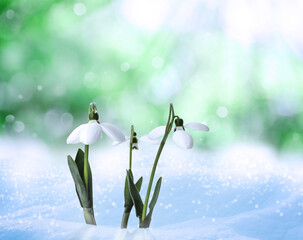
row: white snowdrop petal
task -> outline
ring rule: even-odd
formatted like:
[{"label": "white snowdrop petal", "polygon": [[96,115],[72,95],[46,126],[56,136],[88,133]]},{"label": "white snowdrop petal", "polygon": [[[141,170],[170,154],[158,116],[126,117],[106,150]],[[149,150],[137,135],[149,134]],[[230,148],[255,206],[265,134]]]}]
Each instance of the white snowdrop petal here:
[{"label": "white snowdrop petal", "polygon": [[178,146],[183,149],[189,149],[193,147],[193,140],[191,135],[183,130],[177,130],[173,135],[173,142]]},{"label": "white snowdrop petal", "polygon": [[102,129],[101,125],[94,120],[90,120],[81,131],[80,136],[80,142],[81,142],[86,145],[89,145],[94,143],[102,137]]},{"label": "white snowdrop petal", "polygon": [[148,133],[147,137],[151,139],[152,140],[158,139],[159,138],[163,136],[164,136],[165,132],[166,126],[161,126],[157,127]]},{"label": "white snowdrop petal", "polygon": [[139,141],[141,141],[152,144],[160,144],[161,141],[158,139],[152,139],[145,135],[146,136],[141,136],[143,137],[139,138]]},{"label": "white snowdrop petal", "polygon": [[113,125],[114,124],[108,123],[102,123],[101,125],[103,130],[105,134],[115,141],[120,142],[120,143],[126,141],[125,136],[120,129]]},{"label": "white snowdrop petal", "polygon": [[121,142],[117,141],[113,141],[112,146],[116,146],[124,142],[128,143],[129,144],[130,137],[129,136],[125,136],[125,141]]},{"label": "white snowdrop petal", "polygon": [[67,141],[66,139],[67,144],[76,144],[80,142],[80,137],[79,139],[80,132],[81,132],[84,127],[85,129],[85,124],[82,124],[72,131],[72,133],[68,136]]},{"label": "white snowdrop petal", "polygon": [[205,125],[201,123],[195,122],[191,122],[189,123],[188,123],[185,125],[184,126],[189,129],[192,130],[206,131],[210,131],[209,130],[208,126]]},{"label": "white snowdrop petal", "polygon": [[121,144],[123,142],[115,141],[111,144],[114,146]]}]

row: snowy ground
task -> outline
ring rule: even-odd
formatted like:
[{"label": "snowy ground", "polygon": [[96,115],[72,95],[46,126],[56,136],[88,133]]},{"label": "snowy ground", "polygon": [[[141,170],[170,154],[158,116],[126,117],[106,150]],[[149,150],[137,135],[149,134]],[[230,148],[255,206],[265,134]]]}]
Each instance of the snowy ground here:
[{"label": "snowy ground", "polygon": [[[150,239],[159,240],[240,239],[246,240],[259,239],[303,239],[303,163],[293,158],[279,156],[267,146],[251,144],[240,145],[216,152],[183,151],[172,145],[166,145],[157,170],[156,177],[163,176],[162,188],[153,216],[150,230],[137,229],[137,219],[133,213],[130,218],[129,230],[119,230],[123,207],[123,187],[125,176],[125,170],[128,164],[128,149],[125,143],[105,151],[96,145],[91,146],[90,160],[92,167],[94,182],[94,201],[97,227],[85,225],[72,180],[66,162],[66,154],[75,155],[78,146],[68,146],[64,149],[56,152],[40,142],[26,141],[19,142],[11,139],[1,139],[0,144],[0,239],[98,239],[127,240],[136,239],[145,240]],[[144,178],[142,193],[146,192],[148,178],[157,147],[143,145],[134,155],[134,174],[137,179],[140,173]]]}]

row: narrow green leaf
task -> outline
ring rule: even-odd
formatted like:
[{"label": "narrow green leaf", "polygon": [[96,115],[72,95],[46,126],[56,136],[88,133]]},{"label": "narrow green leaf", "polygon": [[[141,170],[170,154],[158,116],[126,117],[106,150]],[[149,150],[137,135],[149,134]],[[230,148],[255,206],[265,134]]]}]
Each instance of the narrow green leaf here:
[{"label": "narrow green leaf", "polygon": [[[130,194],[128,181],[127,180],[127,175],[125,180],[124,195],[124,201],[125,199],[124,206],[125,210],[123,211],[130,213],[132,209],[133,205],[133,201]],[[140,192],[142,184],[143,178],[142,176],[136,183],[135,185],[138,191],[139,192]]]},{"label": "narrow green leaf", "polygon": [[130,212],[133,205],[133,202],[130,195],[129,190],[129,186],[127,178],[127,175],[125,180],[124,195],[124,208],[128,210],[125,212]]},{"label": "narrow green leaf", "polygon": [[129,169],[128,172],[129,172],[132,179],[133,180],[134,179],[133,174],[131,169]]},{"label": "narrow green leaf", "polygon": [[[79,147],[75,160],[75,162],[78,168],[79,173],[83,182],[84,182],[84,153]],[[83,207],[79,194],[77,190],[77,189],[76,187],[76,192],[81,205],[81,207]]]},{"label": "narrow green leaf", "polygon": [[[124,206],[126,210],[127,208],[127,213],[128,211],[130,212],[133,205],[133,203],[132,199],[130,195],[129,188],[129,186],[127,178],[127,173],[126,176],[124,190],[124,204],[125,202]],[[133,175],[131,170],[129,170],[130,175],[133,180]]]},{"label": "narrow green leaf", "polygon": [[93,205],[93,186],[92,177],[91,168],[89,162],[88,163],[88,198],[91,203],[92,207]]},{"label": "narrow green leaf", "polygon": [[84,183],[80,175],[77,165],[73,159],[72,160],[71,156],[67,156],[68,162],[68,164],[72,177],[74,181],[77,193],[80,200],[80,203],[82,207],[88,208],[92,207],[92,205],[88,198],[85,187]]},{"label": "narrow green leaf", "polygon": [[[75,161],[77,165],[82,181],[84,182],[84,154],[83,150],[79,148],[76,156]],[[91,201],[92,206],[93,204],[93,192],[92,179],[92,175],[90,165],[88,161],[88,195],[89,201]]]},{"label": "narrow green leaf", "polygon": [[150,210],[148,214],[145,218],[144,221],[140,222],[140,228],[148,228],[150,225],[151,220],[153,211],[154,208],[158,198],[161,186],[162,181],[162,177],[160,177],[157,182],[155,188],[152,199],[149,205]]},{"label": "narrow green leaf", "polygon": [[162,177],[160,177],[157,182],[155,188],[153,196],[149,205],[150,210],[152,211],[157,201],[159,194],[161,186],[162,181]]},{"label": "narrow green leaf", "polygon": [[142,175],[138,180],[135,185],[138,191],[139,192],[140,192],[143,180],[143,179]]},{"label": "narrow green leaf", "polygon": [[80,174],[82,180],[84,183],[84,152],[79,148],[76,155],[75,162],[77,164],[78,170]]},{"label": "narrow green leaf", "polygon": [[136,212],[136,216],[140,218],[140,220],[142,216],[143,204],[143,203],[138,190],[135,185],[132,178],[131,174],[127,169],[127,178],[129,187],[129,191],[134,205],[135,205]]},{"label": "narrow green leaf", "polygon": [[80,196],[76,187],[75,185],[75,188],[77,195],[79,201],[82,208],[83,208],[83,206]]}]

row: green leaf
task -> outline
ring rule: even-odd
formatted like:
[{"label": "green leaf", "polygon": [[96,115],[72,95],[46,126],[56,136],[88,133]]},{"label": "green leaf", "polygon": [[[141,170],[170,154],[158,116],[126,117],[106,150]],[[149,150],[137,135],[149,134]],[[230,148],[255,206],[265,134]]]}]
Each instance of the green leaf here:
[{"label": "green leaf", "polygon": [[[125,182],[124,195],[124,201],[125,199],[124,208],[125,208],[124,212],[129,213],[131,212],[133,205],[133,201],[130,194],[128,181],[126,176]],[[144,177],[140,177],[138,181],[137,181],[135,185],[138,191],[139,192],[140,192],[142,184],[143,178]],[[130,171],[131,176],[133,176],[131,170]],[[133,177],[132,178],[133,180]]]},{"label": "green leaf", "polygon": [[[130,214],[134,204],[130,194],[128,181],[126,176],[125,182],[124,195],[125,200],[124,207],[124,211],[121,224],[121,228],[127,228],[128,220]],[[142,185],[143,177],[140,177],[140,178],[136,183],[135,185],[138,191],[139,193]],[[133,176],[131,171],[130,169],[130,174],[133,180]]]},{"label": "green leaf", "polygon": [[138,180],[135,185],[138,191],[139,192],[140,192],[143,180],[143,179],[142,175]]},{"label": "green leaf", "polygon": [[92,175],[91,170],[89,162],[88,163],[88,198],[91,203],[92,207],[93,205],[93,190]]},{"label": "green leaf", "polygon": [[[75,160],[75,162],[78,168],[79,173],[83,182],[84,182],[84,153],[79,147]],[[77,189],[76,187],[76,192],[82,208],[83,208],[83,207],[79,194],[77,190]]]},{"label": "green leaf", "polygon": [[133,203],[132,199],[130,195],[128,182],[127,177],[127,175],[125,180],[124,195],[124,208],[128,210],[125,210],[126,212],[130,212],[133,205]]},{"label": "green leaf", "polygon": [[156,203],[158,198],[161,186],[162,181],[162,177],[160,177],[157,182],[155,188],[153,196],[151,201],[149,205],[150,210],[152,211],[155,206]]},{"label": "green leaf", "polygon": [[127,177],[129,188],[130,195],[132,199],[133,203],[135,206],[136,212],[136,216],[141,219],[142,215],[143,207],[143,203],[138,190],[135,185],[133,181],[133,179],[130,171],[127,170]]},{"label": "green leaf", "polygon": [[77,195],[79,201],[82,208],[83,208],[83,206],[80,196],[76,187],[75,185],[75,188]]},{"label": "green leaf", "polygon": [[[125,183],[124,190],[124,195],[125,205],[127,202],[129,206],[131,202],[132,205],[132,201],[129,191],[129,187],[127,178],[128,178],[126,173]],[[129,170],[131,178],[133,179],[133,175],[131,171],[132,170]]]},{"label": "green leaf", "polygon": [[72,177],[74,181],[78,197],[80,201],[81,206],[86,208],[90,208],[92,207],[92,203],[90,202],[86,192],[86,189],[83,181],[80,175],[77,165],[71,156],[67,156],[68,164]]},{"label": "green leaf", "polygon": [[[132,199],[130,195],[129,188],[129,186],[127,178],[127,173],[126,176],[124,190],[124,204],[125,202],[124,206],[126,210],[127,208],[127,212],[130,212],[133,205],[133,203]],[[133,180],[133,175],[131,170],[129,170],[130,175]]]},{"label": "green leaf", "polygon": [[[79,148],[77,153],[75,161],[77,165],[82,181],[84,182],[84,152]],[[92,206],[93,204],[93,192],[92,179],[92,175],[90,165],[88,161],[88,191],[87,189],[89,201],[91,201]]]},{"label": "green leaf", "polygon": [[148,214],[145,218],[144,221],[140,222],[139,226],[141,227],[139,228],[148,228],[150,225],[152,215],[153,211],[154,208],[158,198],[161,186],[162,181],[162,177],[160,177],[157,182],[155,188],[153,196],[151,201],[149,205],[150,210]]},{"label": "green leaf", "polygon": [[76,155],[75,162],[77,165],[82,181],[84,182],[84,152],[79,148]]}]

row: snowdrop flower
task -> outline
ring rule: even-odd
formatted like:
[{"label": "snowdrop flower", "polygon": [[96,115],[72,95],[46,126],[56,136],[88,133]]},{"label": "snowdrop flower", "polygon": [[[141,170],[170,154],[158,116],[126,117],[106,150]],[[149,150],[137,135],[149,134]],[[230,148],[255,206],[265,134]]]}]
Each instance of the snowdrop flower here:
[{"label": "snowdrop flower", "polygon": [[[179,118],[175,119],[175,125],[174,132],[172,137],[175,144],[181,148],[185,149],[189,149],[193,147],[193,139],[191,135],[185,131],[185,128],[192,130],[205,131],[209,131],[209,128],[205,125],[201,123],[195,122],[191,122],[184,125],[183,123],[183,119]],[[164,136],[165,132],[166,126],[159,126],[151,131],[147,136],[149,139],[154,140]]]},{"label": "snowdrop flower", "polygon": [[91,103],[89,109],[89,119],[88,123],[80,125],[74,130],[72,132],[67,139],[67,144],[76,144],[81,142],[82,143],[86,145],[89,145],[94,143],[102,137],[102,132],[103,132],[112,139],[116,142],[123,142],[125,141],[125,137],[121,130],[112,124],[108,123],[100,123],[99,121],[99,117],[95,103]]}]

